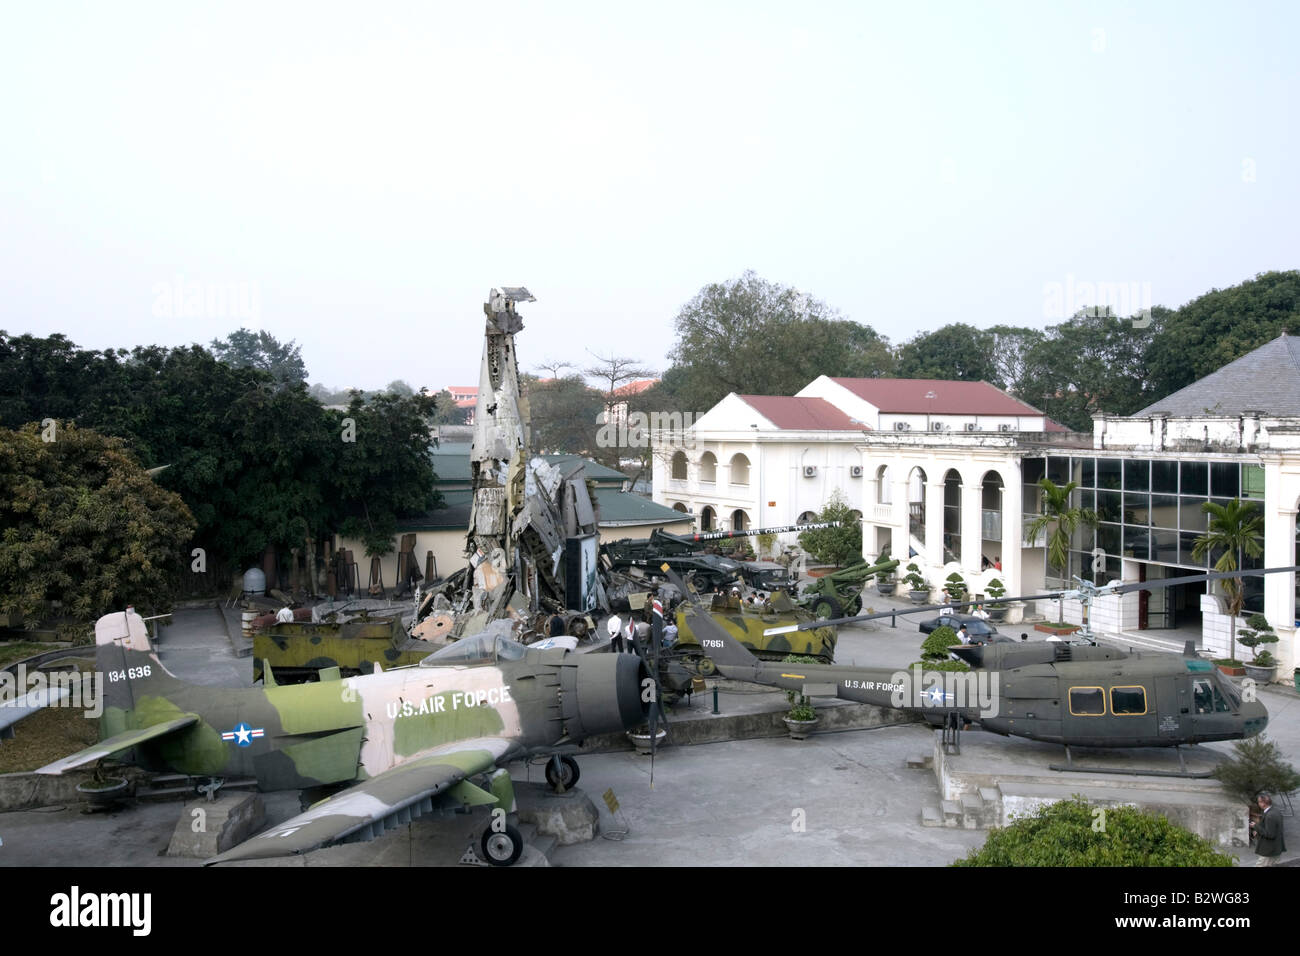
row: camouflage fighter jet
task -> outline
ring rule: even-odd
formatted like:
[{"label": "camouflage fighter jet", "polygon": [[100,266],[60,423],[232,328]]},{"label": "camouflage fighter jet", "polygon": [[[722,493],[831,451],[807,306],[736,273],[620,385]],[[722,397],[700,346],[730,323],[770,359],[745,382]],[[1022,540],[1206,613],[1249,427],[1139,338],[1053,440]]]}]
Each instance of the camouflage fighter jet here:
[{"label": "camouflage fighter jet", "polygon": [[[368,839],[424,813],[456,805],[493,807],[493,824],[481,835],[482,858],[495,865],[513,864],[523,851],[520,834],[497,809],[514,812],[513,788],[504,763],[533,755],[554,755],[546,771],[552,785],[577,783],[578,767],[571,755],[586,736],[631,729],[648,719],[643,682],[650,678],[638,657],[624,654],[578,655],[563,649],[533,651],[509,639],[509,622],[495,622],[478,635],[446,647],[417,666],[316,683],[276,687],[269,667],[265,688],[219,689],[188,684],[167,672],[152,649],[142,617],[130,610],[103,616],[96,625],[97,664],[106,686],[100,743],[38,770],[53,775],[131,750],[136,764],[205,778],[253,776],[263,791],[343,785],[343,790],[208,862],[220,862],[302,853],[321,846]],[[485,777],[484,787],[470,780]]]}]

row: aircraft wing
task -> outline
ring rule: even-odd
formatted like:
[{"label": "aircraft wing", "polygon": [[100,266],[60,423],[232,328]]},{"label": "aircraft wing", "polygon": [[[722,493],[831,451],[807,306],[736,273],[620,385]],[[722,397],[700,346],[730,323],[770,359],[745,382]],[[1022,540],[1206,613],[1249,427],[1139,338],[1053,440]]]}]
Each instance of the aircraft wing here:
[{"label": "aircraft wing", "polygon": [[60,702],[70,694],[66,688],[35,689],[17,700],[0,702],[0,739],[13,737],[12,725],[36,713],[42,709]]},{"label": "aircraft wing", "polygon": [[496,802],[491,795],[465,780],[470,776],[490,770],[519,747],[514,741],[498,738],[482,738],[455,742],[418,755],[397,766],[321,802],[298,815],[207,861],[210,864],[302,853],[329,844],[366,840],[432,810],[434,798],[460,785],[456,796],[470,804]]},{"label": "aircraft wing", "polygon": [[143,728],[123,732],[90,747],[38,769],[37,773],[53,775],[100,760],[113,754],[184,729],[196,724],[200,718],[196,715],[187,715],[182,717]]}]

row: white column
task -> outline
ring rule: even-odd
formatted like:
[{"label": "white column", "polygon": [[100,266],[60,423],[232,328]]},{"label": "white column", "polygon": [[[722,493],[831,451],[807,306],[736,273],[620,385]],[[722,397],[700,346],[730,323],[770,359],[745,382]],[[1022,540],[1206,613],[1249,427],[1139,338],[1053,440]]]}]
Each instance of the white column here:
[{"label": "white column", "polygon": [[893,497],[892,504],[892,556],[900,560],[900,572],[909,561],[908,555],[910,547],[910,526],[907,476],[898,477],[902,466],[900,462],[896,461],[890,464]]},{"label": "white column", "polygon": [[[1008,496],[1008,490],[1005,484],[1001,491],[999,508],[1002,518],[1001,550],[1000,554],[1002,569],[999,576],[1008,590],[1008,594],[1016,594],[1021,584],[1021,557],[1022,523],[1021,506],[1022,494],[1019,488],[1014,488],[1014,494]],[[1009,497],[1014,503],[1014,507],[1008,509],[1007,504]]]},{"label": "white column", "polygon": [[944,493],[945,485],[943,481],[927,480],[925,484],[925,560],[936,571],[943,566],[943,541]]},{"label": "white column", "polygon": [[982,539],[982,484],[972,485],[964,482],[961,486],[961,563],[967,578],[981,571]]}]

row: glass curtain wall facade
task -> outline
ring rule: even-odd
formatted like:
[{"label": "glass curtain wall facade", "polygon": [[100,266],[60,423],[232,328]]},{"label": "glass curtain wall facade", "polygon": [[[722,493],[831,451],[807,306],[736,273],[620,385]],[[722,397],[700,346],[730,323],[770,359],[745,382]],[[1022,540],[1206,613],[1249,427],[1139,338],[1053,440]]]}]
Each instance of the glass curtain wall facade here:
[{"label": "glass curtain wall facade", "polygon": [[[1023,462],[1027,522],[1040,508],[1041,492],[1032,486],[1044,475],[1057,485],[1077,482],[1070,505],[1095,511],[1099,522],[1094,529],[1080,525],[1071,542],[1067,580],[1076,575],[1099,584],[1120,575],[1122,559],[1126,558],[1184,569],[1189,573],[1211,569],[1221,552],[1213,552],[1198,560],[1193,554],[1196,539],[1207,531],[1209,517],[1201,507],[1207,500],[1223,505],[1236,498],[1257,501],[1262,509],[1264,496],[1264,471],[1261,465],[1235,461],[1195,461],[1128,457],[1070,456],[1027,458]],[[1246,580],[1246,611],[1262,610],[1262,584],[1259,578]],[[1043,561],[1046,581],[1059,581],[1059,570]],[[1243,568],[1262,568],[1262,558],[1243,557]]]}]

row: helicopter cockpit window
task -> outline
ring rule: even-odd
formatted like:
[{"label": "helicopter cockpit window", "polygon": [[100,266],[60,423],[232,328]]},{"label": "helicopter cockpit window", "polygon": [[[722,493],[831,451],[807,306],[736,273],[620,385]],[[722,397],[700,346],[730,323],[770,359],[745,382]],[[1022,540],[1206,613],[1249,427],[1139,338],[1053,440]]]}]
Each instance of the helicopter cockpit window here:
[{"label": "helicopter cockpit window", "polygon": [[1234,712],[1240,709],[1241,701],[1238,689],[1222,672],[1217,672],[1216,677],[1216,711],[1220,710],[1219,704],[1222,699],[1222,712]]},{"label": "helicopter cockpit window", "polygon": [[1111,688],[1111,710],[1114,715],[1142,715],[1147,713],[1145,686],[1137,685],[1132,686],[1119,686]]},{"label": "helicopter cockpit window", "polygon": [[1194,705],[1196,714],[1205,714],[1230,712],[1230,705],[1218,688],[1213,685],[1209,679],[1198,679],[1193,682],[1194,692]]},{"label": "helicopter cockpit window", "polygon": [[1077,687],[1069,689],[1069,698],[1070,714],[1077,716],[1099,716],[1105,714],[1105,695],[1102,687]]}]

